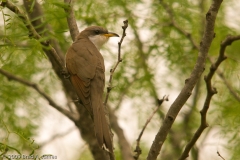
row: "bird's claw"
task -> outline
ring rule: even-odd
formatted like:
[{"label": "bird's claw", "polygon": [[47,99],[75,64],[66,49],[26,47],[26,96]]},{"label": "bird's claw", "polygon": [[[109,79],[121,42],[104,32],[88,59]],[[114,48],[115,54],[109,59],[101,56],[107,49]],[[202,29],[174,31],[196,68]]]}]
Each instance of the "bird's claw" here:
[{"label": "bird's claw", "polygon": [[70,77],[70,76],[67,70],[65,69],[61,71],[61,73],[64,77],[65,79],[69,79]]}]

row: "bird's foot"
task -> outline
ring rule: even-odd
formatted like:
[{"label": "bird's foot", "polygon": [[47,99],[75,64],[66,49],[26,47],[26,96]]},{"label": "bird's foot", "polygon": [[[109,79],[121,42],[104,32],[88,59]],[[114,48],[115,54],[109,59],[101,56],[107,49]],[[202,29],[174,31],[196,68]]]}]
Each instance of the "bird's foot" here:
[{"label": "bird's foot", "polygon": [[65,69],[61,71],[61,73],[64,77],[65,79],[69,79],[70,77],[70,76],[67,70]]}]

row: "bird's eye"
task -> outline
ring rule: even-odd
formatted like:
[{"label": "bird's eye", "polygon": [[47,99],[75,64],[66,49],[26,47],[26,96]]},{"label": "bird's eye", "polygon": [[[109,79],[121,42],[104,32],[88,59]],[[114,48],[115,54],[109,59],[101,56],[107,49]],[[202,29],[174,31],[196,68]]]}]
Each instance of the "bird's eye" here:
[{"label": "bird's eye", "polygon": [[95,34],[99,34],[101,32],[99,30],[95,30]]}]

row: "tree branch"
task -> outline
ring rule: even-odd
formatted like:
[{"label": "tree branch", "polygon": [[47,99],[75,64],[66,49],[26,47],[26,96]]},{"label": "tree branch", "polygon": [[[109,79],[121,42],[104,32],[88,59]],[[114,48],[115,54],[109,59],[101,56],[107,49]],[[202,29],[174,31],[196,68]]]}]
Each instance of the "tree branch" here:
[{"label": "tree branch", "polygon": [[54,102],[54,100],[50,99],[52,98],[48,96],[43,90],[39,88],[37,84],[34,83],[21,78],[14,75],[2,69],[0,69],[0,73],[6,77],[9,79],[7,80],[13,80],[18,82],[24,85],[33,89],[38,92],[41,96],[49,102],[49,106],[50,105],[57,110],[70,119],[70,120],[75,121],[78,117],[75,115],[74,115],[70,112],[61,107]]},{"label": "tree branch", "polygon": [[148,154],[147,160],[155,160],[157,157],[173,123],[178,114],[182,107],[190,96],[193,89],[199,79],[205,68],[205,62],[208,55],[208,52],[215,34],[214,31],[214,27],[217,14],[219,9],[222,2],[222,0],[213,0],[211,6],[206,15],[206,19],[205,30],[203,37],[200,44],[199,55],[197,59],[197,61],[193,70],[190,76],[185,82],[185,84],[183,88],[180,93],[171,106],[163,122],[161,127],[158,132],[155,138],[150,150]]},{"label": "tree branch", "polygon": [[[240,97],[237,93],[233,88],[232,86],[225,77],[223,73],[223,72],[218,69],[216,72],[218,75],[222,80],[230,92],[236,100],[240,102]],[[225,51],[227,46],[231,45],[234,41],[240,40],[240,35],[236,35],[238,36],[230,36],[226,37],[224,41],[221,43],[221,47],[219,53],[220,54],[224,55]],[[211,63],[214,63],[210,60],[212,59],[209,59]]]},{"label": "tree branch", "polygon": [[[44,13],[42,9],[40,4],[36,1],[30,0],[23,0],[23,2],[24,6],[32,25],[33,25],[40,36],[45,37],[49,37],[49,32],[53,31],[52,30],[52,27],[47,23],[44,22]],[[75,97],[76,94],[69,80],[69,79],[64,78],[63,73],[67,74],[67,71],[65,70],[65,66],[59,66],[57,62],[58,61],[52,54],[50,50],[47,49],[49,48],[43,47],[43,50],[51,63],[53,68],[55,72],[62,82],[63,87],[65,91],[65,93],[68,93],[68,95],[66,95],[67,98],[69,94],[72,97]],[[56,51],[60,59],[63,61],[65,56],[58,42],[53,38],[48,38],[50,43]],[[61,69],[64,68],[64,70]],[[72,109],[70,108],[69,108],[70,110]]]},{"label": "tree branch", "polygon": [[208,108],[209,110],[211,100],[213,95],[217,93],[217,92],[216,88],[212,87],[212,81],[211,83],[212,78],[215,73],[217,69],[220,65],[227,57],[224,55],[226,46],[231,44],[233,42],[231,41],[230,40],[228,36],[221,44],[221,48],[220,49],[218,58],[215,63],[214,63],[211,65],[209,73],[204,77],[205,83],[206,81],[207,94],[202,110],[200,111],[201,117],[201,123],[199,127],[196,132],[192,138],[188,143],[182,154],[179,159],[179,160],[183,160],[187,158],[189,155],[189,153],[193,146],[199,138],[203,132],[206,127],[208,127],[207,120],[206,121],[207,114]]},{"label": "tree branch", "polygon": [[121,39],[118,43],[118,59],[116,64],[115,65],[110,71],[109,83],[108,84],[107,91],[104,103],[105,107],[107,104],[108,98],[111,90],[112,88],[112,83],[113,75],[120,62],[122,62],[121,55],[121,47],[123,40],[126,35],[126,30],[128,26],[128,20],[123,21],[124,25],[122,27],[123,31]]},{"label": "tree branch", "polygon": [[[105,108],[106,112],[108,110],[107,107],[107,103],[110,92],[112,88],[112,83],[113,75],[120,62],[122,62],[121,55],[121,47],[123,40],[126,35],[126,30],[128,26],[128,20],[123,21],[124,25],[122,27],[123,31],[121,39],[118,43],[118,58],[117,62],[114,67],[114,68],[110,70],[110,74],[109,81],[107,89],[107,91],[104,103]],[[115,159],[114,155],[109,152],[110,159],[113,160]],[[109,114],[106,116],[109,117]],[[113,113],[112,114],[113,116]]]},{"label": "tree branch", "polygon": [[75,41],[76,38],[79,33],[78,27],[76,21],[73,9],[71,5],[72,1],[73,0],[64,0],[65,3],[69,5],[69,7],[68,8],[64,8],[65,12],[68,13],[67,19],[68,25],[70,32],[72,40]]},{"label": "tree branch", "polygon": [[137,160],[138,160],[139,157],[142,152],[141,147],[140,149],[140,144],[141,138],[147,126],[150,122],[154,115],[159,109],[161,105],[164,101],[168,101],[168,96],[164,96],[162,99],[158,100],[158,105],[154,110],[145,123],[139,135],[139,136],[136,141],[137,141],[137,144],[135,150],[133,151],[137,153],[135,154],[134,159]]},{"label": "tree branch", "polygon": [[237,40],[240,40],[240,35],[237,36],[228,36],[221,44],[221,45],[218,58],[215,63],[212,63],[210,70],[207,76],[204,77],[204,79],[206,83],[207,90],[207,94],[204,105],[201,111],[200,110],[201,116],[201,123],[198,129],[192,138],[186,146],[186,147],[179,160],[183,160],[187,158],[189,154],[189,153],[193,146],[199,138],[206,127],[208,127],[207,121],[206,119],[208,108],[209,108],[211,99],[213,95],[217,93],[216,88],[212,87],[212,85],[211,81],[213,76],[222,62],[227,58],[225,55],[225,50],[227,46],[233,44],[231,43]]}]

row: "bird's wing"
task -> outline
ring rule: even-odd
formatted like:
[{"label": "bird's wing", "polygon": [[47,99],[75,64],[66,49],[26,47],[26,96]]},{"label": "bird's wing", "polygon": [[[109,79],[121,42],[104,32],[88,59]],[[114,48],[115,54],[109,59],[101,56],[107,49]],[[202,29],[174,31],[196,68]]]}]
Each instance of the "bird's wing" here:
[{"label": "bird's wing", "polygon": [[77,41],[71,46],[67,52],[66,61],[66,65],[68,72],[69,72],[71,81],[76,90],[78,96],[83,104],[89,112],[91,115],[92,113],[91,103],[90,96],[90,86],[91,80],[95,75],[97,64],[98,59],[97,59],[96,55],[94,55],[88,50],[86,46],[83,45],[83,41]]},{"label": "bird's wing", "polygon": [[[92,54],[87,47],[88,46],[84,46],[84,40],[80,41],[78,41],[74,43],[73,44],[70,48],[70,53],[72,53],[72,56],[69,56],[73,59],[69,62],[73,62],[69,64],[70,66],[69,65],[70,72],[73,71],[72,74],[77,74],[79,77],[80,78],[84,80],[88,79],[92,79],[94,77],[98,59],[96,55]],[[92,44],[89,40],[90,45],[94,47],[96,47]],[[67,63],[70,61],[66,62]]]}]

